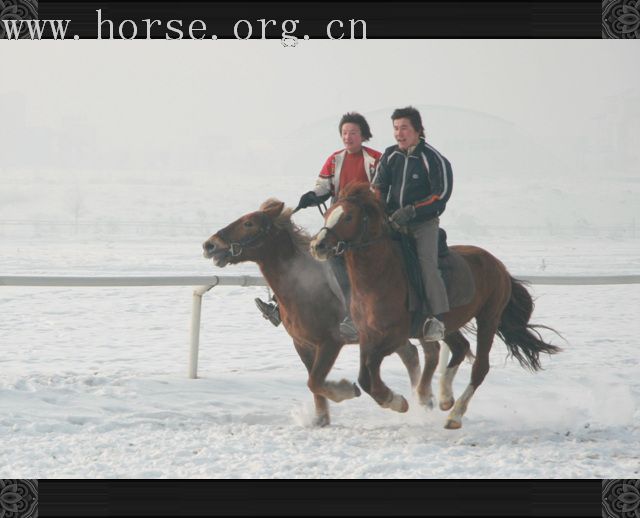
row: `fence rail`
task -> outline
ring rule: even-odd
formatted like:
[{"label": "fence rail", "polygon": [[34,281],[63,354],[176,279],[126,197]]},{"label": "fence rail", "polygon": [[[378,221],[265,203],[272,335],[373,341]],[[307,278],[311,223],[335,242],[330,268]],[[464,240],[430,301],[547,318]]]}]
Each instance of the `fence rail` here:
[{"label": "fence rail", "polygon": [[259,276],[242,275],[242,276],[113,276],[90,277],[70,276],[0,276],[0,286],[29,286],[88,287],[102,287],[111,286],[115,287],[132,286],[212,286],[225,285],[248,286],[267,286],[266,282],[263,277]]},{"label": "fence rail", "polygon": [[608,285],[631,284],[640,284],[640,275],[597,276],[523,276],[513,275],[518,279],[527,281],[533,284],[546,285]]},{"label": "fence rail", "polygon": [[[0,276],[0,286],[26,286],[45,287],[49,286],[68,287],[95,287],[154,286],[212,286],[224,285],[247,286],[267,286],[265,279],[261,276],[248,275],[236,276],[105,276],[95,277],[73,276],[30,276],[16,275],[14,276]],[[553,276],[513,275],[518,279],[541,285],[603,285],[640,284],[640,275],[592,276]]]},{"label": "fence rail", "polygon": [[[0,286],[43,287],[139,287],[162,286],[194,286],[192,308],[190,347],[188,374],[190,378],[197,378],[197,364],[198,360],[202,297],[207,291],[217,286],[267,286],[265,279],[261,276],[242,275],[242,276],[144,276],[133,277],[115,276],[91,277],[62,276],[0,276]],[[585,285],[640,284],[640,275],[606,276],[528,276],[516,276],[516,277],[534,284],[549,285]]]}]

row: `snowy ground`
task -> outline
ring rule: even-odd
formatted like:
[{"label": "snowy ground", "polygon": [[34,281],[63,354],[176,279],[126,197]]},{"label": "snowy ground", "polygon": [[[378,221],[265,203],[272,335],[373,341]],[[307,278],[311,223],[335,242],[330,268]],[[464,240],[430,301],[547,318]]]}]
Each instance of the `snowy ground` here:
[{"label": "snowy ground", "polygon": [[[557,477],[637,478],[640,471],[640,352],[638,348],[640,290],[637,286],[533,286],[537,302],[533,320],[559,329],[568,342],[562,354],[544,360],[545,371],[531,375],[511,359],[505,363],[506,347],[497,340],[492,351],[491,372],[471,403],[461,431],[443,430],[445,414],[437,410],[427,413],[412,399],[409,413],[401,415],[380,408],[367,396],[332,406],[332,426],[322,429],[308,427],[313,402],[306,385],[306,372],[283,328],[274,328],[257,314],[252,298],[267,295],[264,288],[218,287],[204,297],[199,380],[186,379],[192,289],[188,287],[128,288],[1,288],[0,300],[0,472],[18,478],[78,477]],[[252,264],[218,270],[200,256],[200,244],[206,236],[167,239],[80,241],[72,238],[4,239],[0,243],[4,274],[99,275],[227,274],[258,273]],[[496,240],[474,241],[502,259],[514,274],[627,274],[640,272],[640,240],[548,239]],[[390,386],[408,397],[409,383],[399,360],[390,356],[383,365],[383,375]],[[357,378],[357,347],[345,347],[330,378]],[[453,387],[459,396],[469,380],[470,364],[464,363]]]}]

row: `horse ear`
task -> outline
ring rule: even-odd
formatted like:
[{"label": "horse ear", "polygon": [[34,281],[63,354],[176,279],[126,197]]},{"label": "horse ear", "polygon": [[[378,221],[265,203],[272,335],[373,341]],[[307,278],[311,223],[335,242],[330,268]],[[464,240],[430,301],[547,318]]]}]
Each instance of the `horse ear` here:
[{"label": "horse ear", "polygon": [[274,199],[269,199],[261,205],[260,210],[266,214],[272,220],[279,216],[282,211],[284,207],[284,202]]}]

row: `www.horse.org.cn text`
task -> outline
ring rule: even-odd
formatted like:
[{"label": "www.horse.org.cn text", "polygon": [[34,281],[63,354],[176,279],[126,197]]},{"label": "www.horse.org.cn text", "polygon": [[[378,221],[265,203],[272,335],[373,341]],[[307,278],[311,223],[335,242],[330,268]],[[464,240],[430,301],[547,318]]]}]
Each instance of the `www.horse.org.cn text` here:
[{"label": "www.horse.org.cn text", "polygon": [[[181,40],[185,39],[200,40],[235,39],[239,40],[256,39],[280,39],[284,47],[296,47],[300,39],[309,40],[311,36],[303,33],[299,19],[280,20],[263,18],[254,20],[244,19],[237,20],[232,26],[213,26],[200,19],[185,20],[179,19],[162,20],[149,18],[137,20],[129,19],[118,20],[105,17],[101,9],[97,9],[97,39],[117,40],[148,39]],[[80,39],[71,29],[70,24],[71,20],[31,20],[10,19],[1,21],[8,39],[28,38],[33,39]],[[366,21],[358,19],[341,20],[333,19],[328,22],[325,27],[326,38],[334,40],[350,39],[355,40],[367,39]]]}]

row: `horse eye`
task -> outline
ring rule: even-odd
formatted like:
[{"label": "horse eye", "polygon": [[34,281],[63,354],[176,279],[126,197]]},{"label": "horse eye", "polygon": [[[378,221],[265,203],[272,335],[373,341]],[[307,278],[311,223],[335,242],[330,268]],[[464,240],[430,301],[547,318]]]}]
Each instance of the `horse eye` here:
[{"label": "horse eye", "polygon": [[245,221],[244,224],[245,227],[251,227],[253,226],[253,222],[249,221]]},{"label": "horse eye", "polygon": [[345,221],[348,222],[352,220],[352,216],[351,214],[347,214],[345,217]]}]

